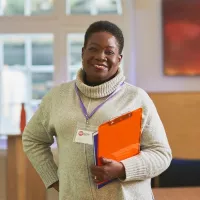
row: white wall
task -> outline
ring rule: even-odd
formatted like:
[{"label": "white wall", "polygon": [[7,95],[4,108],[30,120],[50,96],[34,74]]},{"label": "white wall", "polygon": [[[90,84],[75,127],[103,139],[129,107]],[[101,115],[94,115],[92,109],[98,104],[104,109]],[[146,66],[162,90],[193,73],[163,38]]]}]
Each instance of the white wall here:
[{"label": "white wall", "polygon": [[133,0],[135,5],[134,4],[135,19],[136,19],[135,23],[136,37],[135,36],[136,44],[136,85],[144,89],[149,92],[153,92],[180,91],[200,91],[200,76],[192,77],[170,77],[164,76],[163,72],[162,57],[162,37],[161,4],[161,0]]}]

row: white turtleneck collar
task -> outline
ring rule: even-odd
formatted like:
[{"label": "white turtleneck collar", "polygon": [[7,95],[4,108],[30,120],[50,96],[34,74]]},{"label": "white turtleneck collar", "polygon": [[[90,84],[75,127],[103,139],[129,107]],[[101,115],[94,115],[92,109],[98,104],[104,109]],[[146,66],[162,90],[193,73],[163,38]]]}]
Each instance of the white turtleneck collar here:
[{"label": "white turtleneck collar", "polygon": [[83,94],[89,98],[102,98],[108,96],[117,89],[119,85],[123,82],[124,82],[125,78],[121,69],[119,67],[119,69],[116,76],[110,80],[100,85],[96,86],[89,86],[85,84],[83,78],[84,80],[84,73],[82,69],[79,70],[77,74],[76,80],[76,84],[78,88]]}]

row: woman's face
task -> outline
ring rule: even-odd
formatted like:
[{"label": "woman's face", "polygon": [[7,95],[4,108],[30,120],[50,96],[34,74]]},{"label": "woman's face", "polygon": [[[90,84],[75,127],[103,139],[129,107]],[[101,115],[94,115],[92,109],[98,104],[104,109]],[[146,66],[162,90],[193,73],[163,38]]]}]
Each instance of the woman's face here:
[{"label": "woman's face", "polygon": [[86,78],[87,82],[95,84],[99,84],[107,81],[113,77],[116,73],[118,70],[122,57],[119,53],[118,43],[116,39],[112,34],[105,32],[96,32],[98,33],[93,33],[88,40],[88,41],[85,47],[83,47],[82,52],[83,67],[86,74]]}]

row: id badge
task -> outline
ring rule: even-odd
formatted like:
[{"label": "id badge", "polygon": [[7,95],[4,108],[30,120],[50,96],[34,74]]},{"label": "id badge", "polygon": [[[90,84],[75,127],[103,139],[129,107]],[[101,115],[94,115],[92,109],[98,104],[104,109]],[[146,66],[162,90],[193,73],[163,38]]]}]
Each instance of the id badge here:
[{"label": "id badge", "polygon": [[86,144],[93,145],[93,133],[97,131],[98,127],[86,124],[80,123],[78,122],[76,127],[76,131],[75,132],[73,141],[77,143],[81,143]]}]

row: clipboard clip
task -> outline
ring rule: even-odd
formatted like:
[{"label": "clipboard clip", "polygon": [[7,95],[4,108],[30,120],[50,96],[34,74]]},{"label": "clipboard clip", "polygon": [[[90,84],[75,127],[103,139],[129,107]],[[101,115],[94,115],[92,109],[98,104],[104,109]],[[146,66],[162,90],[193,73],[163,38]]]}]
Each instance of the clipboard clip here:
[{"label": "clipboard clip", "polygon": [[108,122],[109,125],[113,125],[119,122],[129,118],[133,115],[132,114],[130,111],[129,113],[127,113],[121,116],[117,117],[113,119]]}]

